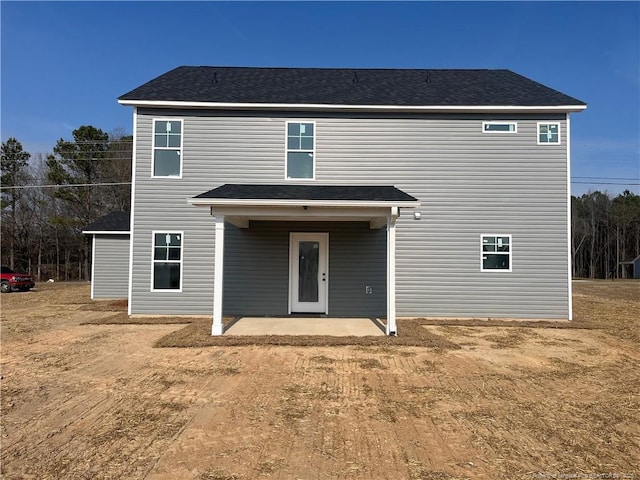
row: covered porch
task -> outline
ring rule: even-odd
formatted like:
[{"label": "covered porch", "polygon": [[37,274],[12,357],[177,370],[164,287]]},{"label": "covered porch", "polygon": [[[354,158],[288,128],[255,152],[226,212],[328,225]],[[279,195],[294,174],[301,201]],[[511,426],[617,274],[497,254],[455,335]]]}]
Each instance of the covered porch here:
[{"label": "covered porch", "polygon": [[215,224],[215,257],[212,335],[223,335],[223,313],[249,317],[269,317],[314,314],[320,318],[310,319],[305,328],[313,330],[313,320],[341,317],[379,318],[384,324],[384,334],[396,335],[395,290],[395,273],[396,221],[402,208],[415,208],[420,204],[415,198],[392,186],[247,185],[234,185],[218,187],[188,200],[193,205],[209,208]]}]

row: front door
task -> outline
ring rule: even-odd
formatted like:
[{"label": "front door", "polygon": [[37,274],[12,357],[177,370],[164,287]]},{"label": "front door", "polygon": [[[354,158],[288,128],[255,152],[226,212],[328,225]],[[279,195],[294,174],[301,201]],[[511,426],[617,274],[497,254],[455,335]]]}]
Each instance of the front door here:
[{"label": "front door", "polygon": [[328,271],[328,233],[291,233],[290,240],[290,313],[327,313]]}]

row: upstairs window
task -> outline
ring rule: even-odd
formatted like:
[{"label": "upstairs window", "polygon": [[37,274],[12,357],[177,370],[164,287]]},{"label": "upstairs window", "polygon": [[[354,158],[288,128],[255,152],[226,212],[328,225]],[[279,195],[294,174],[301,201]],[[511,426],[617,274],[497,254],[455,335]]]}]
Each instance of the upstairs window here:
[{"label": "upstairs window", "polygon": [[483,122],[482,127],[483,133],[517,133],[517,122],[505,122],[491,121],[489,122]]},{"label": "upstairs window", "polygon": [[182,250],[182,246],[183,232],[153,232],[153,271],[152,290],[181,290]]},{"label": "upstairs window", "polygon": [[511,235],[494,235],[481,235],[481,271],[511,271],[511,250],[512,244],[511,239]]},{"label": "upstairs window", "polygon": [[315,131],[315,124],[310,122],[287,122],[286,174],[286,179],[313,179],[315,167],[314,165],[315,149],[315,143],[314,139]]},{"label": "upstairs window", "polygon": [[182,120],[177,120],[155,119],[153,127],[154,129],[153,154],[153,177],[181,177],[182,137]]},{"label": "upstairs window", "polygon": [[538,144],[560,144],[560,123],[538,123]]}]

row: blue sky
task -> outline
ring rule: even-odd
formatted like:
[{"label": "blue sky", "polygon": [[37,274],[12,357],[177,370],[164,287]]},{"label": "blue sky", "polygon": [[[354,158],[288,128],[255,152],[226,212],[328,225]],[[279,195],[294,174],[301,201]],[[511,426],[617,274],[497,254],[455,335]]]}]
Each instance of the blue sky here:
[{"label": "blue sky", "polygon": [[[597,189],[618,193],[626,188],[640,195],[640,65],[640,2],[235,2],[1,2],[1,140],[14,136],[33,154],[50,152],[59,138],[70,139],[72,130],[88,123],[109,132],[119,128],[131,132],[132,110],[117,104],[116,97],[179,65],[424,68],[507,68],[588,103],[587,111],[572,115],[572,174],[574,182],[574,195]],[[586,176],[610,183],[630,183],[626,185],[600,184]]]}]

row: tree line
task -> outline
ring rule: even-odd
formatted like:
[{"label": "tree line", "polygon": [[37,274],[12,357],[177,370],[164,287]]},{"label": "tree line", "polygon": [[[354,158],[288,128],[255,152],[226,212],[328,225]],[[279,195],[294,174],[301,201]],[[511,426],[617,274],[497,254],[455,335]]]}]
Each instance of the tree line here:
[{"label": "tree line", "polygon": [[1,173],[1,208],[2,212],[1,233],[2,237],[1,261],[15,270],[31,273],[39,282],[51,278],[58,280],[88,280],[90,276],[90,244],[81,231],[98,218],[112,211],[130,209],[133,137],[121,131],[107,133],[93,126],[82,126],[72,132],[72,140],[59,139],[51,153],[32,156],[16,138],[10,138],[2,143],[0,167]]},{"label": "tree line", "polygon": [[631,266],[621,263],[630,261],[640,256],[640,196],[627,190],[613,198],[608,194],[597,191],[588,193],[578,197],[572,197],[572,272],[574,277],[595,278],[629,278],[632,274]]},{"label": "tree line", "polygon": [[[82,126],[72,132],[72,140],[59,139],[51,154],[31,156],[14,137],[2,143],[1,162],[1,202],[2,214],[1,233],[2,237],[1,260],[3,265],[33,274],[40,281],[50,278],[58,280],[88,280],[90,276],[90,242],[80,232],[98,218],[112,211],[130,209],[132,154],[132,136],[119,131],[107,133],[93,126]],[[631,275],[630,267],[620,263],[636,258],[640,253],[640,197],[627,190],[613,198],[609,194],[598,191],[572,197],[572,272],[574,277],[597,278],[625,278]]]}]

